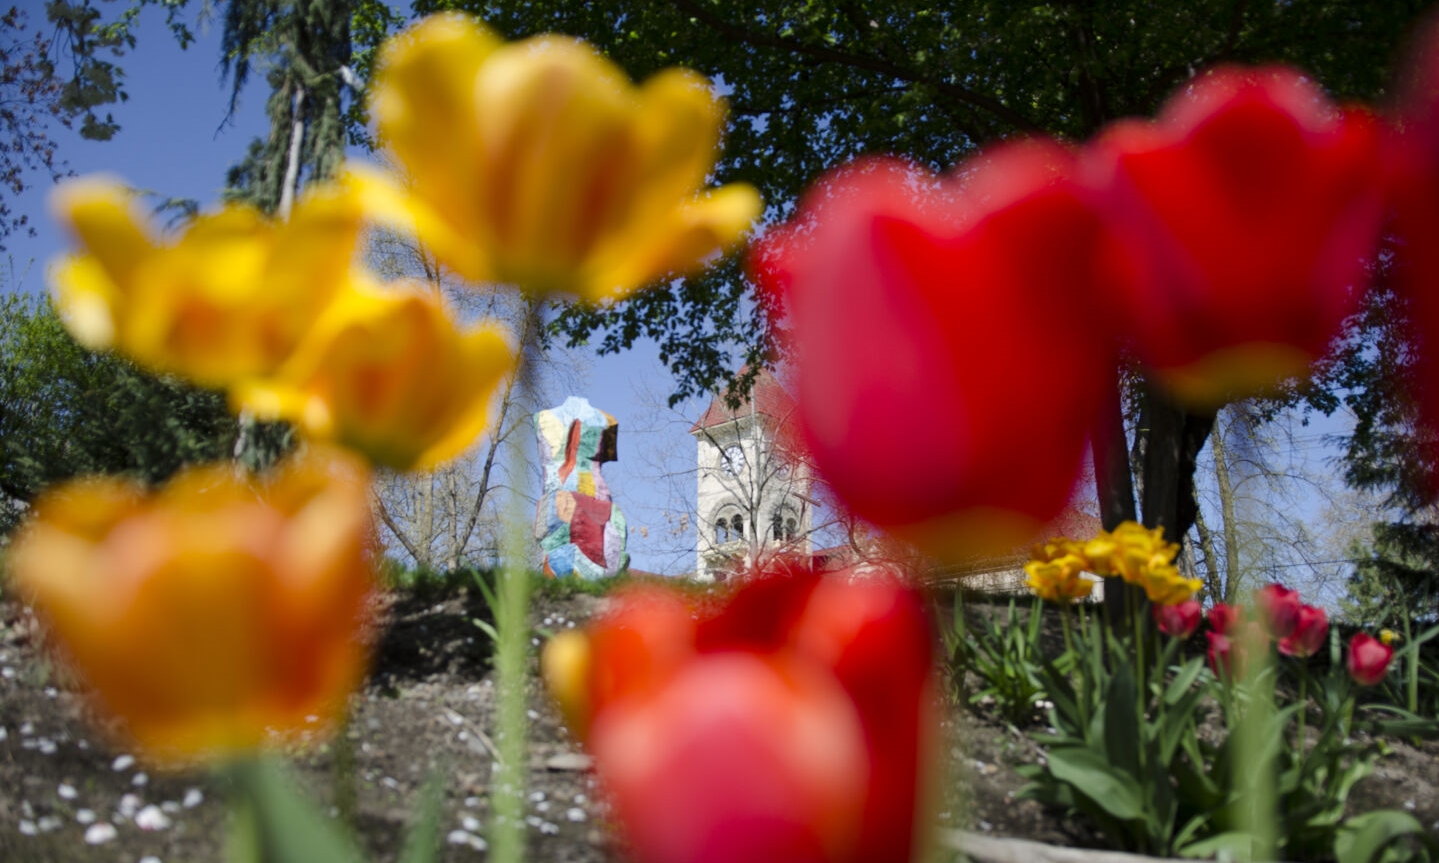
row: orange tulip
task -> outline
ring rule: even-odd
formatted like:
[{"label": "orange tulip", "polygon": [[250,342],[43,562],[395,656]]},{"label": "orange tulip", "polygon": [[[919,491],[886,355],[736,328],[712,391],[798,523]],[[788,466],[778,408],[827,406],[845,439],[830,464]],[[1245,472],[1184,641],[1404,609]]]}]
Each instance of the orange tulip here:
[{"label": "orange tulip", "polygon": [[45,494],[7,557],[13,581],[52,628],[58,643],[106,711],[122,719],[134,740],[158,761],[219,758],[260,747],[271,734],[315,728],[314,717],[333,721],[366,671],[366,651],[362,633],[374,579],[365,546],[369,523],[366,473],[352,460],[314,454],[289,463],[262,484],[240,480],[229,466],[189,470],[155,495],[114,479],[80,481]]}]

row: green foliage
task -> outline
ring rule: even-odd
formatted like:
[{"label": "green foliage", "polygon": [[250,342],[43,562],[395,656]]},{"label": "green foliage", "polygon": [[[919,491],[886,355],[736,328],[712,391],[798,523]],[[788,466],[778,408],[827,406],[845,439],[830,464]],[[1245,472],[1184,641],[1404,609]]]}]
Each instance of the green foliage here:
[{"label": "green foliage", "polygon": [[8,530],[35,495],[53,482],[87,474],[125,474],[149,484],[161,482],[184,465],[225,458],[233,444],[235,424],[220,394],[149,374],[114,355],[89,351],[73,342],[48,302],[12,294],[0,300],[0,530]]},{"label": "green foliage", "polygon": [[[1356,689],[1339,659],[1338,636],[1333,634],[1330,665],[1324,675],[1313,674],[1309,663],[1288,659],[1256,669],[1252,679],[1235,682],[1217,680],[1205,667],[1203,657],[1177,658],[1181,642],[1170,639],[1157,651],[1143,639],[1120,638],[1096,624],[1083,626],[1066,656],[1046,665],[1040,677],[1054,705],[1049,715],[1055,733],[1034,735],[1048,748],[1046,762],[1019,769],[1030,781],[1019,795],[1084,814],[1116,848],[1163,856],[1207,857],[1219,853],[1250,860],[1271,842],[1279,859],[1371,860],[1381,847],[1387,860],[1429,860],[1437,849],[1399,813],[1378,812],[1344,821],[1349,792],[1372,771],[1383,743],[1354,733],[1359,727],[1380,731],[1385,723],[1356,718]],[[1207,705],[1222,705],[1221,729],[1201,729]],[[1280,672],[1299,681],[1297,699],[1275,689]],[[1267,840],[1256,833],[1256,826],[1273,833]]]},{"label": "green foliage", "polygon": [[[997,612],[980,613],[978,629],[969,626],[962,594],[955,595],[952,625],[941,630],[950,685],[958,700],[973,705],[992,702],[997,715],[1012,726],[1021,727],[1032,723],[1039,716],[1037,709],[1046,692],[1042,676],[1045,659],[1041,642],[1042,602],[1035,598],[1026,622],[1021,624],[1014,599],[1010,599],[1007,615],[1001,620]],[[965,678],[971,672],[982,680],[980,688],[970,693]]]}]

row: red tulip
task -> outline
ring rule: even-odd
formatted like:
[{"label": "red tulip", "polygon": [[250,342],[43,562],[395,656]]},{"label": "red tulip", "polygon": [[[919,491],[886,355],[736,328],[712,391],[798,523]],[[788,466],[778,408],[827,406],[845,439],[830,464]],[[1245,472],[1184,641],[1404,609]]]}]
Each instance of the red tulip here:
[{"label": "red tulip", "polygon": [[1111,352],[1093,299],[1114,257],[1104,224],[1069,178],[1075,159],[1057,144],[1033,141],[1000,148],[964,166],[962,177],[939,178],[895,161],[862,161],[831,174],[807,195],[795,220],[764,237],[750,259],[755,281],[783,303],[793,338],[798,419],[815,464],[842,501],[858,515],[939,555],[965,555],[983,548],[1007,549],[1024,542],[1059,513],[1071,494]]},{"label": "red tulip", "polygon": [[1154,604],[1153,609],[1153,616],[1160,631],[1172,637],[1181,639],[1188,638],[1198,627],[1201,617],[1201,607],[1199,601],[1192,598],[1181,603],[1170,605]]},{"label": "red tulip", "polygon": [[1298,610],[1296,622],[1290,634],[1280,639],[1278,649],[1282,654],[1301,658],[1313,655],[1321,648],[1328,633],[1329,624],[1326,612],[1321,608],[1309,605],[1301,605]]},{"label": "red tulip", "polygon": [[1216,633],[1224,635],[1233,635],[1237,624],[1243,617],[1243,607],[1221,603],[1214,603],[1208,614],[1208,619],[1210,626]]},{"label": "red tulip", "polygon": [[1219,632],[1212,630],[1205,633],[1208,641],[1207,660],[1209,666],[1215,675],[1221,677],[1232,675],[1242,676],[1244,670],[1233,668],[1235,655],[1239,653],[1230,637]]},{"label": "red tulip", "polygon": [[1374,686],[1381,682],[1386,675],[1394,652],[1393,648],[1363,632],[1354,635],[1349,645],[1348,670],[1352,679],[1361,686]]},{"label": "red tulip", "polygon": [[1086,152],[1087,174],[1124,237],[1139,271],[1139,279],[1115,281],[1114,311],[1125,318],[1135,352],[1181,400],[1209,408],[1235,397],[1267,390],[1321,356],[1354,304],[1378,239],[1383,209],[1377,172],[1378,125],[1364,112],[1336,110],[1316,86],[1295,70],[1274,67],[1254,69],[1221,68],[1195,79],[1170,99],[1157,123],[1130,121],[1113,124]]},{"label": "red tulip", "polygon": [[824,579],[796,570],[766,573],[743,585],[716,609],[684,610],[675,595],[651,589],[618,596],[615,607],[585,633],[553,638],[545,653],[546,678],[569,715],[580,714],[599,774],[609,790],[636,859],[644,863],[720,863],[724,861],[813,861],[817,863],[906,862],[914,856],[922,771],[935,722],[930,713],[931,633],[920,600],[896,581],[880,578],[851,583],[842,575]]},{"label": "red tulip", "polygon": [[1273,637],[1281,639],[1288,637],[1294,630],[1298,619],[1302,603],[1297,592],[1276,583],[1272,583],[1255,592],[1254,598],[1267,632]]}]

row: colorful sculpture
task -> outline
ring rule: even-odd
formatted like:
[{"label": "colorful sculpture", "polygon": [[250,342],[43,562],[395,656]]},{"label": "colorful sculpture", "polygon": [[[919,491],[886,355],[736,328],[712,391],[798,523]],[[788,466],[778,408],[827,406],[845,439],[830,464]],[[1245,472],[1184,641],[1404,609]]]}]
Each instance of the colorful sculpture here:
[{"label": "colorful sculpture", "polygon": [[560,406],[534,414],[540,453],[545,465],[543,494],[536,513],[535,534],[544,552],[543,571],[553,577],[577,576],[589,580],[616,575],[628,566],[626,520],[612,499],[599,469],[602,463],[617,460],[617,419],[591,406],[587,399],[571,396]]}]

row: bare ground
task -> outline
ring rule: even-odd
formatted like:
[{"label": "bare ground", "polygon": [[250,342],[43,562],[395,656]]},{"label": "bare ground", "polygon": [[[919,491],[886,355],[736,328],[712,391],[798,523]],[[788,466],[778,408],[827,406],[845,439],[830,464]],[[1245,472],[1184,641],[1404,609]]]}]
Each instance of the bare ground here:
[{"label": "bare ground", "polygon": [[[485,635],[471,623],[484,607],[464,592],[446,597],[389,596],[382,611],[389,624],[377,652],[376,668],[363,691],[355,696],[343,743],[319,743],[293,752],[302,783],[333,813],[351,819],[373,861],[394,861],[427,777],[435,770],[444,783],[441,861],[476,861],[485,859],[483,835],[490,816],[491,732],[495,698]],[[35,622],[21,605],[0,602],[0,860],[9,863],[174,863],[223,860],[227,823],[223,782],[206,773],[168,774],[149,771],[96,726],[83,699],[66,685],[66,675],[46,658]],[[1085,825],[1013,797],[1024,781],[1013,768],[1036,760],[1042,753],[1029,737],[988,717],[954,711],[945,722],[948,772],[938,819],[943,825],[1070,846],[1098,846],[1098,839]],[[575,863],[623,860],[622,844],[607,819],[605,803],[580,749],[568,736],[548,701],[537,691],[531,701],[528,813],[531,859]],[[1439,835],[1439,746],[1395,741],[1376,772],[1354,792],[1355,811],[1384,807],[1408,810]],[[604,600],[577,595],[563,598],[538,597],[533,611],[535,627],[553,632],[591,617]]]}]

